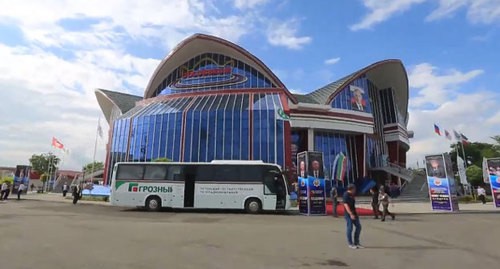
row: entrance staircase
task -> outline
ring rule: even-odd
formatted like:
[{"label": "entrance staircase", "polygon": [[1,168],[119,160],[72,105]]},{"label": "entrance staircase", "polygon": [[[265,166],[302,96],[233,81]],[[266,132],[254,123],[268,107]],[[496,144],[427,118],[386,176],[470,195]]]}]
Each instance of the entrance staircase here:
[{"label": "entrance staircase", "polygon": [[428,195],[427,178],[425,172],[419,171],[414,171],[414,176],[412,181],[406,183],[403,189],[400,197],[398,197],[398,200],[413,201],[421,201],[428,200]]}]

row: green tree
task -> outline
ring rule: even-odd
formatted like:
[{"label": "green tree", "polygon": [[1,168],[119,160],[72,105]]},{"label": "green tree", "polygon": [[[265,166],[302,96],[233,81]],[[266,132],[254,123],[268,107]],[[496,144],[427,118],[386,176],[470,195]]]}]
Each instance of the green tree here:
[{"label": "green tree", "polygon": [[96,161],[97,162],[93,162],[86,164],[87,165],[83,166],[82,171],[86,174],[90,174],[90,173],[104,169],[104,164],[105,163]]},{"label": "green tree", "polygon": [[55,172],[60,161],[60,159],[52,153],[48,152],[50,153],[35,154],[34,153],[30,159],[29,159],[32,170],[36,171],[37,172],[41,175],[40,179],[44,185],[47,180],[48,178],[49,180],[49,175],[53,174]]},{"label": "green tree", "polygon": [[158,158],[152,161],[155,162],[171,162],[171,160],[167,158],[163,157],[162,158]]},{"label": "green tree", "polygon": [[12,184],[14,183],[14,178],[10,176],[5,176],[0,179],[0,184],[3,184],[5,182]]},{"label": "green tree", "polygon": [[481,168],[479,166],[475,165],[470,165],[472,166],[467,167],[466,172],[467,178],[470,184],[474,186],[482,185],[483,183],[483,172]]},{"label": "green tree", "polygon": [[[459,156],[468,162],[468,165],[475,165],[481,167],[482,165],[483,157],[487,158],[491,158],[500,157],[500,144],[496,145],[487,143],[474,142],[469,144],[464,145],[465,158],[464,159],[461,142],[458,147],[458,151]],[[456,162],[457,158],[456,145],[452,145],[449,153],[453,163],[453,168],[456,173],[457,170]],[[496,136],[499,140],[500,136]],[[495,139],[495,137],[491,138]]]}]

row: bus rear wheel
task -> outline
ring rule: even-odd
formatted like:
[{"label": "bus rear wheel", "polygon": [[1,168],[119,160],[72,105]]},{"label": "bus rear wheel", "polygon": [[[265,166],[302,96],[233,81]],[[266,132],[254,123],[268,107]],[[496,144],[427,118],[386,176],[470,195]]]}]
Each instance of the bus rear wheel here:
[{"label": "bus rear wheel", "polygon": [[148,197],[146,201],[145,206],[148,211],[159,211],[161,208],[161,200],[159,197],[155,196],[151,197]]},{"label": "bus rear wheel", "polygon": [[262,208],[262,206],[261,201],[255,198],[249,198],[245,203],[245,210],[247,213],[254,214],[260,213],[260,212]]}]

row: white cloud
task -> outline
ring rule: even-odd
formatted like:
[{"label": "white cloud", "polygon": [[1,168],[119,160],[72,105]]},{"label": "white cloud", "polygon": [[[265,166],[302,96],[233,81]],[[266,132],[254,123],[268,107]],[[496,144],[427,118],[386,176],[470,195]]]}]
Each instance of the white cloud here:
[{"label": "white cloud", "polygon": [[422,160],[425,155],[450,151],[451,141],[434,133],[433,123],[437,123],[441,129],[447,130],[451,133],[455,130],[462,132],[472,141],[479,141],[491,143],[489,137],[500,133],[498,106],[496,101],[500,98],[500,89],[480,90],[472,85],[470,91],[462,90],[465,82],[469,82],[484,71],[476,70],[466,72],[451,70],[442,75],[436,74],[439,69],[426,62],[409,69],[409,77],[411,89],[418,97],[410,99],[411,105],[409,110],[410,118],[408,129],[415,131],[415,137],[411,141],[411,146],[408,157],[408,165],[415,166],[417,160]]},{"label": "white cloud", "polygon": [[308,36],[297,36],[298,28],[298,20],[291,20],[283,22],[271,22],[267,30],[267,37],[268,41],[271,45],[278,46],[282,46],[291,49],[297,50],[308,44],[312,41],[312,38]]},{"label": "white cloud", "polygon": [[438,73],[439,69],[436,67],[428,63],[422,63],[410,68],[409,77],[410,88],[417,93],[416,96],[410,99],[410,106],[416,108],[426,105],[432,105],[436,106],[444,103],[457,95],[457,90],[463,84],[482,74],[484,70],[477,69],[466,72],[462,72],[457,70],[448,70],[442,73]]},{"label": "white cloud", "polygon": [[[79,169],[92,159],[97,119],[102,114],[95,98],[94,88],[103,88],[141,95],[150,77],[160,60],[135,56],[132,50],[126,50],[129,43],[139,44],[157,50],[162,54],[175,46],[180,40],[193,33],[200,32],[216,35],[236,42],[243,36],[252,33],[270,19],[247,12],[237,12],[233,14],[221,14],[213,2],[197,0],[163,1],[146,0],[138,2],[121,0],[98,1],[94,0],[79,1],[75,0],[24,1],[20,2],[0,0],[0,23],[18,28],[23,35],[16,45],[7,45],[0,43],[0,116],[0,164],[11,166],[18,164],[26,164],[33,153],[41,153],[51,150],[50,143],[54,135],[72,152],[64,161],[63,169]],[[98,160],[104,161],[106,141],[100,140],[97,154]],[[265,1],[249,1],[239,5],[248,9],[265,5]]]},{"label": "white cloud", "polygon": [[[488,24],[500,22],[500,4],[498,0],[438,0],[438,7],[431,12],[426,18],[427,21],[432,21],[450,17],[454,15],[458,11],[463,8],[467,8],[467,17],[470,22]],[[351,26],[350,29],[354,31],[360,30],[369,29],[378,24],[385,21],[398,14],[400,14],[408,10],[414,6],[426,2],[433,3],[436,1],[426,0],[363,0],[364,5],[370,12],[359,22]]]},{"label": "white cloud", "polygon": [[351,26],[350,29],[354,31],[368,29],[377,24],[389,19],[393,16],[397,14],[401,13],[409,9],[414,5],[422,3],[427,0],[363,0],[364,4],[366,8],[368,8],[370,13],[364,17],[361,21]]},{"label": "white cloud", "polygon": [[235,0],[234,3],[235,7],[239,9],[249,9],[254,8],[257,6],[265,4],[269,0]]},{"label": "white cloud", "polygon": [[335,57],[337,58],[331,58],[324,61],[324,64],[329,65],[333,65],[339,62],[342,59],[339,57]]},{"label": "white cloud", "polygon": [[438,8],[431,13],[426,19],[430,21],[449,17],[462,8],[467,8],[467,17],[471,22],[475,23],[479,23],[488,24],[496,22],[500,22],[500,4],[498,0],[439,0],[439,4]]}]

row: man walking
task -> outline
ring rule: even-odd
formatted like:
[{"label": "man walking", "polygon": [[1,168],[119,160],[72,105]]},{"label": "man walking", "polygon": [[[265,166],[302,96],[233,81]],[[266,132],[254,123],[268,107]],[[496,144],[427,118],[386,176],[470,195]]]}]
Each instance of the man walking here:
[{"label": "man walking", "polygon": [[63,187],[62,185],[62,189],[63,197],[66,197],[68,191],[68,187],[67,183],[64,183]]},{"label": "man walking", "polygon": [[78,184],[74,186],[72,191],[73,197],[73,204],[77,204],[77,203],[80,198],[80,187]]},{"label": "man walking", "polygon": [[332,209],[333,217],[338,217],[337,209],[338,203],[338,199],[337,201],[338,195],[337,189],[333,184],[330,192],[330,196],[332,200]]},{"label": "man walking", "polygon": [[385,217],[388,215],[390,215],[393,221],[395,219],[395,215],[388,210],[389,204],[389,195],[385,192],[385,188],[382,186],[380,189],[379,200],[382,205],[383,209],[382,217],[381,221],[385,221]]},{"label": "man walking", "polygon": [[8,184],[4,181],[1,186],[0,199],[1,200],[7,199],[6,198],[6,193],[8,188]]},{"label": "man walking", "polygon": [[[364,248],[360,243],[361,224],[360,223],[359,217],[356,211],[355,201],[356,187],[354,184],[349,184],[346,191],[343,196],[344,210],[344,216],[346,221],[347,227],[346,234],[349,248],[353,249]],[[355,227],[354,236],[354,242],[352,236],[353,230],[353,226]]]},{"label": "man walking", "polygon": [[25,186],[23,183],[21,183],[18,188],[17,193],[17,200],[20,200],[22,192],[24,191],[26,187]]},{"label": "man walking", "polygon": [[477,191],[477,195],[479,200],[484,204],[486,204],[486,191],[482,186],[478,186]]},{"label": "man walking", "polygon": [[378,219],[379,215],[382,215],[382,213],[379,208],[380,208],[379,199],[379,192],[377,187],[376,186],[372,188],[371,187],[370,192],[372,196],[372,200],[371,204],[374,216],[374,219]]}]

